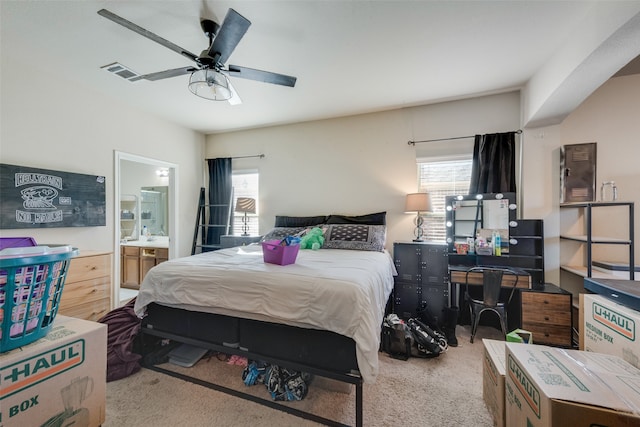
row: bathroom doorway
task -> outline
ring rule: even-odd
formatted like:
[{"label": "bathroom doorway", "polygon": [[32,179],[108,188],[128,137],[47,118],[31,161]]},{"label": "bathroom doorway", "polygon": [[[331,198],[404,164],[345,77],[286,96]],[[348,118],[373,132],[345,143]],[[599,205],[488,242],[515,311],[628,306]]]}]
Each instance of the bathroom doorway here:
[{"label": "bathroom doorway", "polygon": [[178,165],[156,159],[115,151],[114,214],[115,229],[114,238],[114,275],[112,297],[114,307],[120,306],[135,296],[137,292],[122,287],[121,243],[137,239],[141,235],[144,225],[150,222],[151,218],[147,218],[149,208],[142,204],[145,188],[153,187],[162,188],[162,197],[166,204],[166,212],[162,212],[162,222],[158,227],[158,240],[165,240],[169,253],[169,259],[175,257],[178,245],[177,238],[177,181]]}]

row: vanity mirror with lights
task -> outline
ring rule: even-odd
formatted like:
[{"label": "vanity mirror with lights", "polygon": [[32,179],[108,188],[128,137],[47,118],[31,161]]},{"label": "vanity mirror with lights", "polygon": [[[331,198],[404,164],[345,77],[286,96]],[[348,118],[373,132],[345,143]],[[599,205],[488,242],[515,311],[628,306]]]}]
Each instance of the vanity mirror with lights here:
[{"label": "vanity mirror with lights", "polygon": [[[486,243],[486,249],[496,241],[496,234],[500,235],[500,254],[506,254],[509,250],[509,223],[516,220],[515,193],[492,193],[486,194],[446,196],[446,214],[447,242],[450,253],[469,255],[475,254],[476,250],[476,239]],[[482,255],[493,255],[496,251],[489,252],[485,251],[478,251]]]},{"label": "vanity mirror with lights", "polygon": [[[544,244],[542,220],[517,219],[516,193],[488,193],[484,194],[446,196],[446,240],[448,247],[449,266],[453,269],[475,266],[498,266],[522,269],[531,275],[531,287],[544,284]],[[494,250],[497,233],[500,237],[499,251]],[[474,246],[478,239],[483,243],[484,247],[480,248]]]}]

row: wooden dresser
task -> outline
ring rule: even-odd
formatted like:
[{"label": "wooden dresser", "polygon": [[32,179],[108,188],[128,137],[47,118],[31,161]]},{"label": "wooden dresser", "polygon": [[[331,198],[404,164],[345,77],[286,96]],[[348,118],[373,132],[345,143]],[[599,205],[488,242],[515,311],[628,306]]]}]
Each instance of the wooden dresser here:
[{"label": "wooden dresser", "polygon": [[59,313],[67,316],[96,321],[110,311],[111,307],[112,257],[112,252],[87,251],[81,250],[79,255],[72,259],[65,283],[60,304]]},{"label": "wooden dresser", "polygon": [[541,289],[530,289],[521,291],[521,319],[522,329],[532,332],[534,344],[544,344],[565,347],[572,347],[572,294],[550,283],[546,283]]}]

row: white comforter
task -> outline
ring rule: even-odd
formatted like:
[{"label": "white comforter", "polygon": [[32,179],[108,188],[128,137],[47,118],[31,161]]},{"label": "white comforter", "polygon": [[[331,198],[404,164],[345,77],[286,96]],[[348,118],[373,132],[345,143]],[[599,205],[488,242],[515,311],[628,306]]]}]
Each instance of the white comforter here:
[{"label": "white comforter", "polygon": [[396,273],[391,256],[386,252],[328,249],[299,251],[295,265],[280,266],[263,262],[262,250],[258,244],[236,248],[231,248],[168,261],[160,264],[150,270],[143,281],[135,305],[137,316],[144,317],[146,305],[155,302],[171,306],[269,321],[291,325],[332,331],[354,339],[359,369],[365,383],[374,382],[378,372],[378,355],[381,324],[386,303],[393,287],[393,277]]}]

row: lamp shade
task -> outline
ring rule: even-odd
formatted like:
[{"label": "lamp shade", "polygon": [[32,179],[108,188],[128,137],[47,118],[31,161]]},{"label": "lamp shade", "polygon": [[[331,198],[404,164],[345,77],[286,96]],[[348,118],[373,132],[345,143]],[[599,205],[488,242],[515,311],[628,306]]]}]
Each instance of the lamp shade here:
[{"label": "lamp shade", "polygon": [[406,195],[405,212],[424,212],[431,211],[431,204],[430,197],[428,193],[411,193]]},{"label": "lamp shade", "polygon": [[256,214],[256,203],[255,199],[251,198],[243,197],[238,197],[236,201],[236,207],[234,211],[244,213],[249,213]]},{"label": "lamp shade", "polygon": [[205,99],[223,101],[231,98],[232,94],[227,76],[213,69],[203,69],[192,72],[189,83],[189,90],[196,95]]}]

